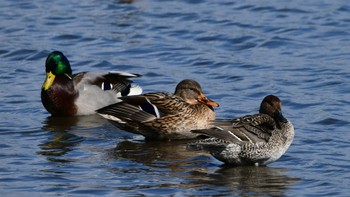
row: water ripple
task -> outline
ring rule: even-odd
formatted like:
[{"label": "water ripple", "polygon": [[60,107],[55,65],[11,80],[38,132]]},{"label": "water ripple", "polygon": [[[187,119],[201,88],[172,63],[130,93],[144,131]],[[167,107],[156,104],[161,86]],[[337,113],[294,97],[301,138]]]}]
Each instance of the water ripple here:
[{"label": "water ripple", "polygon": [[[273,1],[265,2],[189,0],[171,1],[150,0],[87,1],[51,2],[40,0],[28,2],[0,1],[0,42],[0,55],[2,62],[0,69],[0,135],[3,139],[1,143],[0,181],[3,186],[0,191],[4,195],[110,195],[179,195],[205,195],[244,196],[248,195],[287,196],[346,196],[349,192],[347,181],[349,177],[349,96],[350,58],[348,53],[350,25],[348,2],[344,0],[324,2],[311,2],[298,0],[289,2]],[[53,50],[62,50],[71,61],[73,72],[119,70],[142,74],[141,78],[133,79],[147,92],[161,91],[172,92],[179,81],[185,78],[191,78],[200,82],[205,93],[221,105],[216,109],[218,118],[231,118],[258,112],[261,99],[268,94],[275,94],[281,98],[284,115],[293,122],[296,134],[293,144],[280,160],[264,168],[235,168],[224,166],[208,154],[185,150],[185,142],[173,143],[165,142],[159,143],[145,142],[143,138],[117,129],[99,116],[66,118],[54,118],[49,116],[40,101],[40,89],[45,77],[44,65],[46,57]]]}]

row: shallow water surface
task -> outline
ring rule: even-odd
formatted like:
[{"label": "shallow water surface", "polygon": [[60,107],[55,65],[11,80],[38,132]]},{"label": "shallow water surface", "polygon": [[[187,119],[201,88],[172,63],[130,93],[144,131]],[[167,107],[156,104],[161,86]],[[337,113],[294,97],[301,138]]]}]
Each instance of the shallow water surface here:
[{"label": "shallow water surface", "polygon": [[[312,2],[297,0],[287,2],[277,1],[213,1],[203,0],[189,1],[125,0],[81,1],[14,1],[6,0],[0,2],[0,59],[0,137],[0,193],[4,196],[19,196],[23,194],[33,196],[139,195],[156,196],[211,195],[234,196],[348,196],[350,181],[350,136],[349,131],[350,65],[350,7],[348,1]],[[197,80],[210,98],[221,104],[216,110],[219,119],[236,117],[257,112],[260,102],[265,95],[274,94],[282,98],[284,115],[293,122],[296,134],[293,144],[282,158],[266,167],[232,167],[224,165],[206,153],[186,150],[186,141],[172,142],[146,142],[142,137],[122,131],[97,115],[82,117],[60,118],[50,117],[40,102],[40,89],[45,77],[44,63],[46,56],[53,50],[61,50],[71,62],[73,72],[119,70],[142,74],[143,78],[133,80],[144,88],[144,92],[162,91],[173,92],[177,83],[186,78]]]}]

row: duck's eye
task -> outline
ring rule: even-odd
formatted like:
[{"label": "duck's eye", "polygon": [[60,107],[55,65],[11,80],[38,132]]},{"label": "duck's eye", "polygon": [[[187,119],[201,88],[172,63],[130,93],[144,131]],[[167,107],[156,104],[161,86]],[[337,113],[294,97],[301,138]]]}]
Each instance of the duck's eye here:
[{"label": "duck's eye", "polygon": [[114,87],[113,86],[112,84],[107,82],[103,82],[101,86],[102,90],[110,90]]},{"label": "duck's eye", "polygon": [[268,101],[268,104],[272,106],[274,106],[273,102],[272,101]]}]

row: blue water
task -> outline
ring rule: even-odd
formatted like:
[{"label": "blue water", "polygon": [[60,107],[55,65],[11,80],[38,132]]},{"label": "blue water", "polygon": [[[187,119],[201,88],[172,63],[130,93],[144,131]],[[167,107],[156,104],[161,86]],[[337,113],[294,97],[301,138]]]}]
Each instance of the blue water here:
[{"label": "blue water", "polygon": [[[350,191],[350,121],[350,6],[347,0],[329,1],[258,1],[194,0],[164,1],[158,0],[47,1],[43,0],[25,1],[4,0],[0,2],[0,122],[0,196],[86,196],[90,195],[117,196],[156,196],[211,195],[234,196],[348,196]],[[268,94],[275,94],[282,99],[284,115],[293,122],[296,133],[295,139],[289,150],[280,160],[265,167],[227,167],[207,154],[185,150],[186,142],[145,142],[142,137],[121,131],[97,115],[73,118],[51,118],[40,102],[40,89],[45,77],[44,67],[45,57],[53,50],[62,50],[71,62],[74,72],[84,71],[119,70],[142,74],[142,78],[134,80],[147,92],[160,91],[173,92],[176,84],[182,79],[189,78],[199,81],[207,95],[222,105],[216,110],[218,118],[231,118],[257,112],[261,99]]]}]

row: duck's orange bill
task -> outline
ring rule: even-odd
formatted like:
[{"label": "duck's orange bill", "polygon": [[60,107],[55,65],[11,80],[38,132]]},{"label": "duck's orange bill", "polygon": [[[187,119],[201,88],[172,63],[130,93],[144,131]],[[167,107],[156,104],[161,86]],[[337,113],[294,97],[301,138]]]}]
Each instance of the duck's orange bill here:
[{"label": "duck's orange bill", "polygon": [[204,103],[206,104],[206,105],[215,107],[219,107],[219,104],[214,101],[210,100]]},{"label": "duck's orange bill", "polygon": [[208,98],[204,95],[200,95],[200,98],[198,100],[199,102],[209,106],[215,107],[219,107],[219,104],[212,100]]}]

